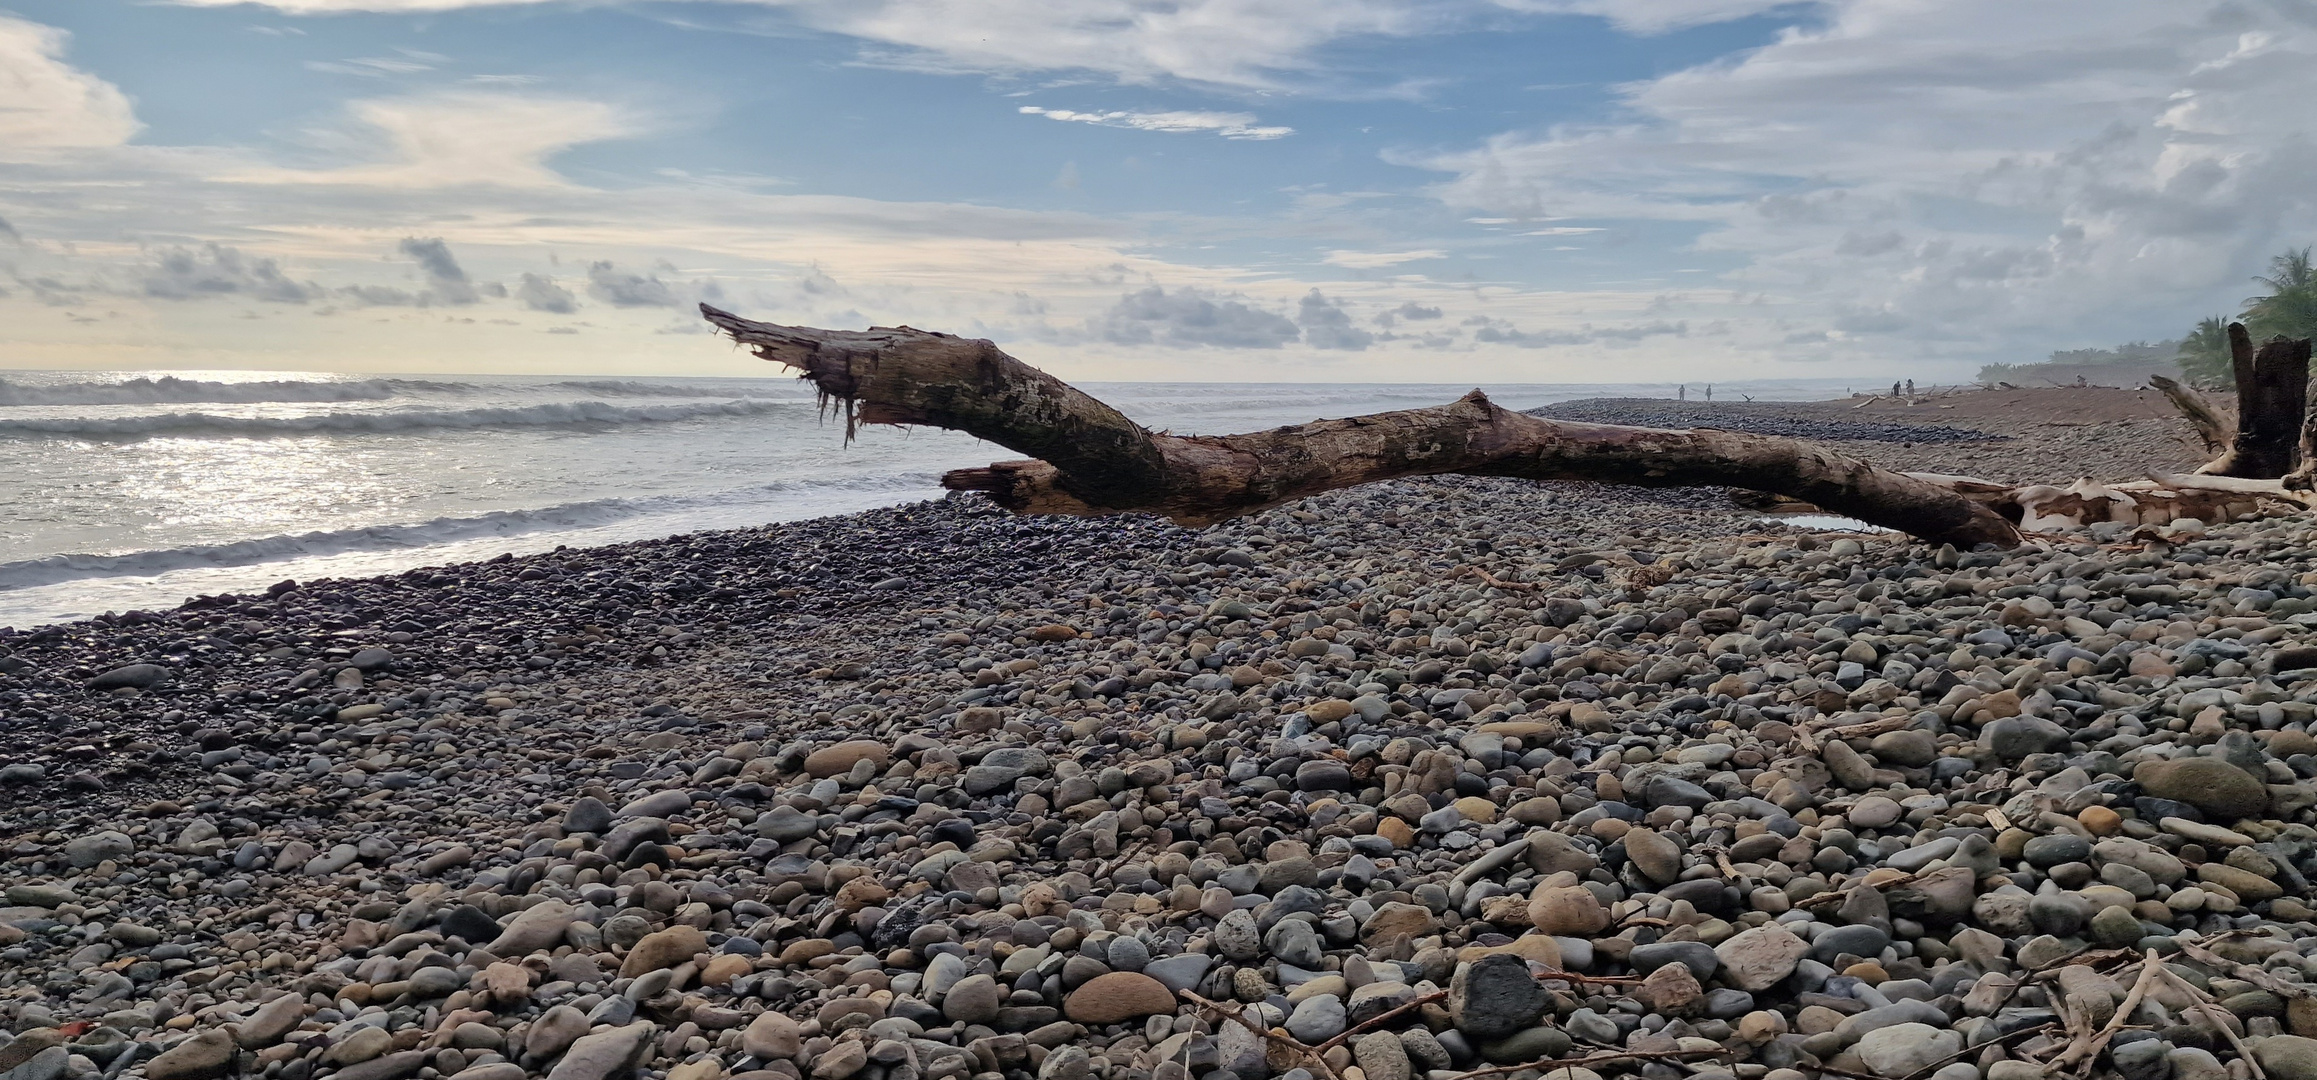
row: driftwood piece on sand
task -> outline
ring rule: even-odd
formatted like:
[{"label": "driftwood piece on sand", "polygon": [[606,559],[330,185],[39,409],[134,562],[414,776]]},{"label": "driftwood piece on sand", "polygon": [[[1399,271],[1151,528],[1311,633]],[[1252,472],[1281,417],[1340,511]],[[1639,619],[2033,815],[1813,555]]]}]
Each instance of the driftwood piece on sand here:
[{"label": "driftwood piece on sand", "polygon": [[2164,394],[2178,412],[2189,422],[2208,452],[2217,452],[2230,445],[2233,439],[2232,426],[2223,420],[2218,410],[2195,389],[2163,375],[2150,376],[2150,384]]},{"label": "driftwood piece on sand", "polygon": [[1990,504],[2008,517],[2017,515],[2024,532],[2043,532],[2104,522],[2157,526],[2187,517],[2213,524],[2306,511],[2310,500],[2306,493],[2290,490],[2281,479],[2256,480],[2195,474],[2157,474],[2143,480],[2102,483],[2083,478],[2068,486],[2026,485],[1993,497]]},{"label": "driftwood piece on sand", "polygon": [[1726,486],[1771,491],[1930,541],[2012,546],[2020,534],[2001,514],[1959,493],[1801,440],[1714,430],[1666,430],[1546,420],[1503,409],[1477,391],[1442,406],[1322,421],[1236,435],[1186,437],[1148,431],[1106,404],[1002,352],[993,343],[901,327],[837,331],[755,322],[702,304],[703,317],[762,358],[796,368],[824,394],[844,402],[849,423],[920,424],[962,431],[1038,458],[950,472],[942,480],[950,489],[983,491],[1014,512],[1086,515],[1145,512],[1197,526],[1261,510],[1304,496],[1393,478],[1449,474],[1621,483],[1645,486]]}]

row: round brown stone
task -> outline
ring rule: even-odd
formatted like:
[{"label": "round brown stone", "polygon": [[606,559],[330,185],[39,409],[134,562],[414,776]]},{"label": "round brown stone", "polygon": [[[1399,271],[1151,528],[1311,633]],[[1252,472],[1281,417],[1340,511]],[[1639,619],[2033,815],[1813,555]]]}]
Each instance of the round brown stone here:
[{"label": "round brown stone", "polygon": [[699,929],[683,924],[644,936],[629,953],[622,966],[621,977],[632,978],[651,972],[674,967],[707,950],[708,946],[704,935]]},{"label": "round brown stone", "polygon": [[1174,996],[1165,985],[1153,977],[1136,972],[1112,972],[1095,977],[1079,987],[1064,1000],[1064,1012],[1070,1020],[1083,1024],[1106,1025],[1155,1014],[1172,1013],[1176,1005]]},{"label": "round brown stone", "polygon": [[851,740],[817,750],[806,757],[804,768],[808,775],[817,779],[836,776],[849,772],[859,760],[872,760],[881,768],[889,759],[889,751],[883,743],[869,740]]}]

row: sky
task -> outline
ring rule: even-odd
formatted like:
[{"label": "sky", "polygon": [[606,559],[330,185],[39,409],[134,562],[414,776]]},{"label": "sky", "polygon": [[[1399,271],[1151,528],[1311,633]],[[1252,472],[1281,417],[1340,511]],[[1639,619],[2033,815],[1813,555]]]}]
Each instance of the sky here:
[{"label": "sky", "polygon": [[984,338],[1066,378],[1168,381],[1623,382],[1801,377],[1967,379],[1980,364],[2178,335],[2202,316],[2235,311],[2272,254],[2317,241],[2317,7],[2306,0],[195,0],[0,0],[0,367],[756,375],[764,367],[706,332],[700,301],[768,321],[842,328],[902,324]]}]

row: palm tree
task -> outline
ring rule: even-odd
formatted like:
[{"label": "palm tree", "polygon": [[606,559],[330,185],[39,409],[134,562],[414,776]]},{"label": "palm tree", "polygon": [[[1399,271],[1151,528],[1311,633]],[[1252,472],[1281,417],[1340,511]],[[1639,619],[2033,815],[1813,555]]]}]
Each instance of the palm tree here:
[{"label": "palm tree", "polygon": [[2267,295],[2249,298],[2246,302],[2245,320],[2248,330],[2256,341],[2279,335],[2294,338],[2317,337],[2317,267],[2312,267],[2311,248],[2305,247],[2296,251],[2289,250],[2271,259],[2271,275],[2254,279],[2273,290]]},{"label": "palm tree", "polygon": [[2227,320],[2220,316],[2211,316],[2201,320],[2192,331],[2183,338],[2176,361],[2189,382],[2201,388],[2230,387],[2234,378],[2232,355],[2226,329]]}]

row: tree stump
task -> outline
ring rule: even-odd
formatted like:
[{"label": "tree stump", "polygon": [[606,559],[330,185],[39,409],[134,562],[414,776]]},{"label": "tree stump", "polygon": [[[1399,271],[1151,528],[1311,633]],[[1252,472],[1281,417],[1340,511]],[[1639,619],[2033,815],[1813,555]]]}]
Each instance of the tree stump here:
[{"label": "tree stump", "polygon": [[2196,471],[2204,474],[2254,479],[2274,479],[2293,474],[2302,463],[2307,415],[2307,392],[2312,340],[2275,337],[2256,351],[2242,323],[2233,323],[2228,328],[2238,400],[2236,431],[2228,451]]}]

